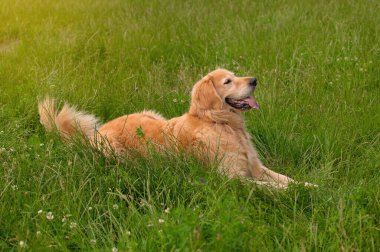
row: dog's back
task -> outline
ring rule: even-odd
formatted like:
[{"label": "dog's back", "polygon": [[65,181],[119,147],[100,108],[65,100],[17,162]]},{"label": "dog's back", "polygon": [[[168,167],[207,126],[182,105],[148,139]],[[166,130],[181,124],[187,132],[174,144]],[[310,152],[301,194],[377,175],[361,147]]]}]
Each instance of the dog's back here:
[{"label": "dog's back", "polygon": [[107,155],[111,152],[122,153],[129,149],[134,149],[142,152],[146,152],[146,142],[148,141],[156,145],[163,145],[165,142],[165,131],[167,123],[166,119],[159,114],[153,111],[145,111],[138,113],[122,116],[111,121],[99,127],[99,123],[95,116],[75,109],[75,107],[65,104],[62,109],[58,112],[54,99],[47,97],[39,103],[38,107],[41,123],[48,132],[56,130],[60,133],[62,137],[68,141],[72,137],[76,134],[80,134],[88,139],[92,146],[101,150]]}]

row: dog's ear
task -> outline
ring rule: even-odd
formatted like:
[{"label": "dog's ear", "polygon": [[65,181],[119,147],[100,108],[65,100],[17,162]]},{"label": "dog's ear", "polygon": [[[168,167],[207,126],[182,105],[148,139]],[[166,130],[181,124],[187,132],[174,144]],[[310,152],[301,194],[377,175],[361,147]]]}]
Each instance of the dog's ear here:
[{"label": "dog's ear", "polygon": [[190,113],[197,114],[197,112],[209,110],[218,110],[222,109],[223,103],[221,98],[217,92],[210,76],[206,76],[199,81],[195,84],[192,90],[192,96],[190,108]]}]

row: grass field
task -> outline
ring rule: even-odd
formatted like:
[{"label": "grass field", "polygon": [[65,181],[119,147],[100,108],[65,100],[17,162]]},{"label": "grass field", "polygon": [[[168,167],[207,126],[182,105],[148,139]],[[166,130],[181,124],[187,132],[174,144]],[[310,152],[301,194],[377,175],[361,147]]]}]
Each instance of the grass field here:
[{"label": "grass field", "polygon": [[[0,8],[0,250],[63,251],[75,250],[124,251],[378,251],[380,246],[380,3],[374,0],[350,1],[207,1],[37,0],[1,0]],[[286,191],[269,190],[237,181],[229,181],[204,167],[191,157],[153,154],[148,158],[138,157],[121,165],[77,144],[66,145],[56,134],[46,134],[38,119],[37,100],[48,94],[96,115],[104,122],[118,116],[147,108],[159,111],[168,118],[186,113],[189,105],[191,87],[199,78],[217,67],[224,67],[240,75],[255,75],[259,81],[256,96],[262,110],[245,112],[247,127],[264,163],[272,169],[299,180],[319,184],[316,190],[294,185]]]}]

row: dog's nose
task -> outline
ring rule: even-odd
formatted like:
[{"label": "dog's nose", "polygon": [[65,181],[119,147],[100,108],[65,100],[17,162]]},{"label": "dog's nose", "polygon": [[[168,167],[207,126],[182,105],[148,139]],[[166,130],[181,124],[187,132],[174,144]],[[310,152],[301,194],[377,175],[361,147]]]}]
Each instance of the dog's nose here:
[{"label": "dog's nose", "polygon": [[257,79],[255,78],[251,78],[249,81],[249,85],[254,86],[258,85],[257,84]]}]

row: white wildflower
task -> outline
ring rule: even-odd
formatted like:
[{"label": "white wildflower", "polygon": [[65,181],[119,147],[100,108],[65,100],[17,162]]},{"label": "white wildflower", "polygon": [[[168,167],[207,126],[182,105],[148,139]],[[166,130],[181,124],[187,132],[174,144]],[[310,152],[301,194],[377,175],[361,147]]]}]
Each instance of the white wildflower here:
[{"label": "white wildflower", "polygon": [[92,245],[95,245],[97,241],[95,239],[91,239],[90,242]]},{"label": "white wildflower", "polygon": [[43,210],[37,210],[39,211],[36,213],[41,214],[43,213]]},{"label": "white wildflower", "polygon": [[170,208],[167,208],[163,211],[168,214],[169,212],[170,214]]},{"label": "white wildflower", "polygon": [[46,215],[46,218],[49,220],[53,220],[54,218],[54,216],[52,212],[48,212]]},{"label": "white wildflower", "polygon": [[21,240],[19,243],[19,245],[21,248],[25,248],[26,247],[26,243],[25,242]]},{"label": "white wildflower", "polygon": [[114,204],[113,207],[113,209],[117,210],[119,207],[117,204]]},{"label": "white wildflower", "polygon": [[112,252],[118,252],[118,249],[115,247],[113,247],[112,250]]},{"label": "white wildflower", "polygon": [[77,223],[75,222],[71,222],[70,224],[70,228],[73,229],[75,229],[77,227]]},{"label": "white wildflower", "polygon": [[166,221],[164,219],[160,219],[157,221],[161,224],[162,224]]}]

